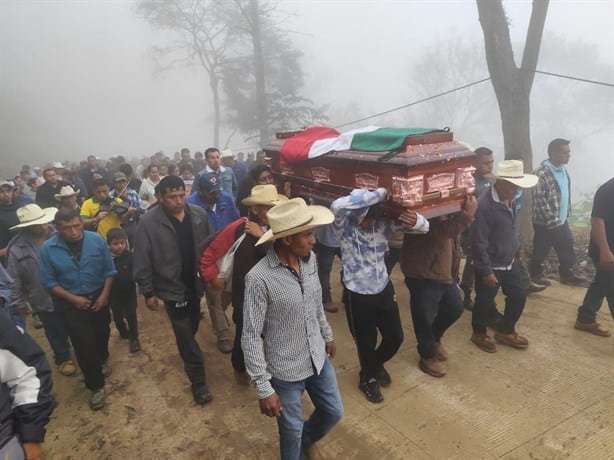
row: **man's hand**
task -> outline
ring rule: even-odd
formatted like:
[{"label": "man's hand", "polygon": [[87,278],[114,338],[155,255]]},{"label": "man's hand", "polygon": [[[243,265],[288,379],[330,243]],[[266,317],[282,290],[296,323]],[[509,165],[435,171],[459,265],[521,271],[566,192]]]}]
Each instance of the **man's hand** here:
[{"label": "man's hand", "polygon": [[25,460],[42,460],[42,444],[40,443],[28,442],[24,442],[22,445],[25,455]]},{"label": "man's hand", "polygon": [[398,219],[403,225],[407,227],[412,228],[416,225],[417,220],[417,216],[416,212],[413,211],[408,209],[409,210],[406,210],[400,215]]},{"label": "man's hand", "polygon": [[614,254],[610,251],[608,251],[604,253],[600,253],[599,267],[603,270],[605,270],[609,271],[614,270]]},{"label": "man's hand", "polygon": [[477,200],[474,195],[467,195],[464,206],[464,211],[472,217],[474,217],[477,210],[478,205]]},{"label": "man's hand", "polygon": [[215,278],[208,284],[215,290],[219,291],[223,290],[225,286],[225,282],[224,278]]},{"label": "man's hand", "polygon": [[484,284],[488,287],[493,287],[497,286],[498,282],[498,280],[494,274],[491,274],[484,276],[483,279]]},{"label": "man's hand", "polygon": [[0,249],[0,257],[4,257],[6,255],[7,249],[8,248],[2,248],[4,249]]},{"label": "man's hand", "polygon": [[260,238],[264,233],[261,226],[257,223],[252,221],[247,221],[245,225],[245,233],[252,236],[256,238]]},{"label": "man's hand", "polygon": [[99,296],[98,296],[92,308],[94,311],[98,311],[105,307],[108,303],[108,297],[101,295]]},{"label": "man's hand", "polygon": [[326,352],[329,358],[332,359],[335,357],[336,353],[336,344],[334,340],[330,340],[332,341],[326,342],[325,347]]},{"label": "man's hand", "polygon": [[281,415],[282,409],[281,402],[277,394],[273,393],[272,395],[266,398],[259,400],[259,404],[261,413],[270,417],[277,417]]},{"label": "man's hand", "polygon": [[159,300],[157,296],[151,296],[153,297],[146,298],[145,303],[147,308],[152,311],[157,311],[158,309],[159,304],[158,300]]},{"label": "man's hand", "polygon": [[71,302],[75,307],[76,308],[80,310],[87,310],[90,308],[91,304],[90,300],[86,297],[80,296],[74,296],[74,297]]},{"label": "man's hand", "polygon": [[109,213],[105,211],[102,211],[98,213],[96,217],[96,222],[99,222],[105,218]]}]

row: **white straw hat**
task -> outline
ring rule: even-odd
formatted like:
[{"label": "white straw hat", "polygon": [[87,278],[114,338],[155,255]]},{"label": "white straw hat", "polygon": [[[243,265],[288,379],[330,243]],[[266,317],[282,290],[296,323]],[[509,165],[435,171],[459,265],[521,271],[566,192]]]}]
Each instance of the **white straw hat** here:
[{"label": "white straw hat", "polygon": [[242,200],[241,203],[247,206],[261,205],[270,206],[275,206],[288,201],[288,198],[282,194],[278,194],[276,187],[272,184],[268,184],[264,185],[257,185],[252,188],[250,196]]},{"label": "white straw hat", "polygon": [[234,154],[231,149],[220,150],[220,158],[223,158],[234,157]]},{"label": "white straw hat", "polygon": [[516,160],[505,160],[500,162],[497,173],[495,177],[509,182],[521,188],[530,188],[535,186],[538,181],[538,177],[534,175],[524,173],[524,165],[522,161]]},{"label": "white straw hat", "polygon": [[78,195],[79,191],[77,188],[77,190],[73,189],[73,187],[69,185],[65,186],[62,186],[59,193],[54,195],[55,199],[60,202],[61,198],[69,197]]},{"label": "white straw hat", "polygon": [[308,206],[302,198],[295,198],[272,208],[267,213],[267,218],[270,228],[258,241],[256,245],[306,231],[316,227],[332,223],[334,219],[333,213],[327,208],[323,206],[313,205]]},{"label": "white straw hat", "polygon": [[20,224],[11,227],[10,230],[28,227],[29,226],[46,224],[50,222],[54,219],[57,209],[53,207],[42,209],[37,204],[28,204],[17,209],[16,213]]}]

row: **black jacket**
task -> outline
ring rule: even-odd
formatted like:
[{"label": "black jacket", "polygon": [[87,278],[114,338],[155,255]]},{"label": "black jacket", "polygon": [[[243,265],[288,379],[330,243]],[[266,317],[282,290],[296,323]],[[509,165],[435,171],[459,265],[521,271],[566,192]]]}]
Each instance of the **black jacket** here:
[{"label": "black jacket", "polygon": [[16,432],[22,442],[33,442],[40,443],[44,441],[45,433],[45,428],[56,403],[51,395],[52,382],[50,368],[43,351],[33,340],[29,335],[20,332],[12,322],[5,306],[0,308],[0,446]]},{"label": "black jacket", "polygon": [[493,267],[505,267],[512,264],[520,248],[517,219],[518,215],[515,205],[510,209],[504,203],[494,201],[492,189],[481,195],[478,199],[478,208],[470,232],[472,254],[474,267],[477,276],[486,276],[492,273]]},{"label": "black jacket", "polygon": [[20,205],[14,202],[9,205],[0,205],[0,249],[5,248],[8,244],[13,235],[9,228],[20,223],[19,222],[16,212]]}]

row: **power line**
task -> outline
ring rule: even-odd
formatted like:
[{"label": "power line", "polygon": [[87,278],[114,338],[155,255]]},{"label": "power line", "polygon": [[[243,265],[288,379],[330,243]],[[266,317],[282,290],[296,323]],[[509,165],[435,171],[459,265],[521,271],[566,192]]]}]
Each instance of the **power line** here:
[{"label": "power line", "polygon": [[612,83],[605,82],[576,77],[544,71],[536,70],[533,72],[537,73],[556,77],[573,80],[588,83],[609,87],[614,87],[614,84]]},{"label": "power line", "polygon": [[470,87],[490,80],[492,78],[488,77],[477,81],[449,90],[430,96],[426,98],[409,103],[404,105],[389,109],[379,113],[373,115],[349,122],[335,126],[334,128],[340,128],[360,122],[368,120],[377,117],[400,110],[424,102],[455,92],[465,89]]}]

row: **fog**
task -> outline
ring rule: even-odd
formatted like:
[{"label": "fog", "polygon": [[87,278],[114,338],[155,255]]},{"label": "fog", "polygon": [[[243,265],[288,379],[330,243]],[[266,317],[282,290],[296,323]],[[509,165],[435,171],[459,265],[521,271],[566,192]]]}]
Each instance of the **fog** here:
[{"label": "fog", "polygon": [[[195,152],[212,144],[212,109],[207,77],[201,68],[178,66],[160,74],[152,57],[152,45],[161,45],[169,38],[151,27],[136,14],[133,1],[55,1],[3,0],[0,4],[0,151],[3,159],[0,176],[14,175],[22,163],[39,165],[54,160],[82,160],[86,155],[140,157],[162,149],[169,155],[185,146]],[[306,82],[303,94],[320,104],[327,104],[330,124],[340,124],[425,97],[425,82],[432,82],[435,76],[426,68],[421,77],[414,74],[414,65],[426,51],[448,46],[456,37],[484,52],[475,1],[284,1],[277,2],[286,19],[283,25],[295,45],[305,54],[301,62]],[[571,139],[572,157],[570,165],[575,195],[592,190],[614,173],[614,88],[537,75],[533,89],[532,124],[534,163],[546,157],[546,143],[555,136]],[[550,4],[538,69],[559,73],[614,83],[614,1],[573,2],[552,0]],[[435,103],[424,103],[362,124],[451,126],[457,137],[475,146],[488,144],[501,159],[502,137],[496,101],[489,81],[469,93],[482,115],[472,122],[455,125],[456,119],[438,116]],[[523,44],[532,5],[528,1],[505,1],[513,42]],[[236,134],[228,146],[236,150],[255,150],[254,142]],[[474,73],[479,79],[489,75],[481,54],[475,58]],[[563,44],[580,51],[576,55],[560,51]],[[224,126],[222,140],[227,138],[233,127]],[[448,99],[448,104],[459,104],[459,99]],[[597,60],[601,66],[598,73],[593,68]]]}]

